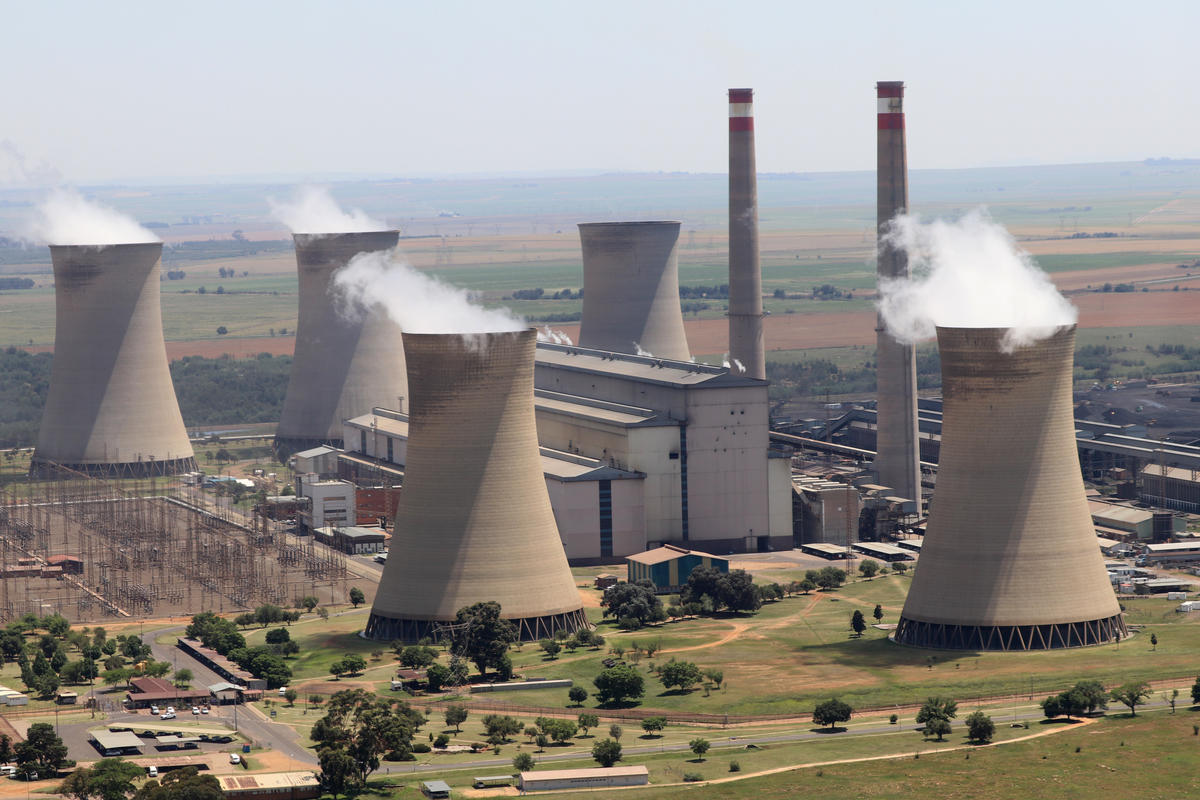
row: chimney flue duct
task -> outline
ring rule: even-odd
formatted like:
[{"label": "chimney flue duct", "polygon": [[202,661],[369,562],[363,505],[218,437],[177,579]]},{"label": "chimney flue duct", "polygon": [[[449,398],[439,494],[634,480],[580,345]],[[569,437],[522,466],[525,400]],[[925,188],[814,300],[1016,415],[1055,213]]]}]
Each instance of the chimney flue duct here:
[{"label": "chimney flue duct", "polygon": [[759,250],[755,140],[753,108],[753,89],[728,89],[729,109],[729,353],[731,364],[741,363],[747,377],[766,379],[763,322],[762,283]]},{"label": "chimney flue duct", "polygon": [[1002,351],[1003,328],[937,328],[944,394],[943,427],[937,487],[919,562],[894,636],[898,643],[943,649],[998,650],[1049,649],[1106,643],[1127,634],[1119,605],[1106,573],[1085,496],[1075,440],[1072,399],[1074,326],[1010,353]]},{"label": "chimney flue duct", "polygon": [[[921,507],[915,351],[913,346],[898,342],[887,330],[881,315],[877,320],[877,454],[875,465],[880,483],[893,489],[897,495],[914,500]],[[908,193],[904,112],[903,103],[904,86],[902,82],[878,82],[877,87],[877,274],[880,280],[908,277],[909,269],[905,253],[887,243],[883,237],[889,223],[898,214],[908,211]]]}]

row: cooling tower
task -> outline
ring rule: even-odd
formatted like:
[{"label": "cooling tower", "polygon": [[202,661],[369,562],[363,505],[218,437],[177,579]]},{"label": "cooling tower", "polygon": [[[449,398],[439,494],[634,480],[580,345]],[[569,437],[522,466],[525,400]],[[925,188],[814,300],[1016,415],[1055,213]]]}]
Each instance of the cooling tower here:
[{"label": "cooling tower", "polygon": [[[914,500],[920,507],[921,497],[915,354],[914,347],[899,342],[887,333],[881,314],[877,320],[877,453],[875,465],[880,483],[892,488],[897,495]],[[903,93],[903,82],[878,82],[877,87],[877,229],[878,233],[877,272],[879,280],[907,277],[909,273],[906,254],[884,241],[883,232],[896,214],[908,211],[908,194]]]},{"label": "cooling tower", "polygon": [[294,234],[299,284],[299,309],[293,365],[276,438],[276,450],[284,455],[319,444],[342,446],[342,421],[370,411],[374,406],[403,410],[407,386],[402,348],[396,346],[400,331],[381,308],[373,308],[352,319],[340,312],[341,305],[333,290],[333,274],[361,252],[388,251],[396,246],[399,234],[396,230],[332,234]]},{"label": "cooling tower", "polygon": [[193,453],[182,419],[167,362],[160,305],[161,242],[102,246],[50,246],[55,280],[56,320],[55,349],[49,390],[30,472],[35,476],[50,476],[57,464],[94,475],[122,476],[169,475],[196,469]]},{"label": "cooling tower", "polygon": [[746,377],[766,379],[763,327],[762,283],[759,254],[755,142],[752,89],[729,89],[729,355],[731,363],[741,363]]},{"label": "cooling tower", "polygon": [[649,353],[657,357],[685,361],[690,359],[679,299],[677,245],[681,223],[674,221],[649,221],[645,222],[579,223],[584,273],[584,293],[579,346],[629,354]]},{"label": "cooling tower", "polygon": [[437,634],[437,625],[454,619],[457,610],[477,602],[497,601],[503,617],[516,624],[521,640],[536,640],[562,629],[572,632],[588,625],[562,546],[545,485],[535,424],[533,377],[536,334],[531,330],[469,335],[404,333],[403,338],[412,393],[405,476],[389,555],[366,631],[371,639],[413,641]]},{"label": "cooling tower", "polygon": [[1126,633],[1120,609],[1106,573],[1086,501],[1077,454],[1072,404],[1073,326],[1032,345],[1007,354],[1000,349],[1006,328],[938,328],[944,395],[942,439],[937,484],[920,559],[894,638],[903,644],[950,649],[993,650],[1047,649],[1104,643]]}]

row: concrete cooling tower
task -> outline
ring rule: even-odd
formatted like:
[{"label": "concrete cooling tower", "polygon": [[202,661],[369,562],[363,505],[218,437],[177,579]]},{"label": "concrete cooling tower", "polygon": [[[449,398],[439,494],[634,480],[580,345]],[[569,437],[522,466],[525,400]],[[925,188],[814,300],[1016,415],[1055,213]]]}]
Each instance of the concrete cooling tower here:
[{"label": "concrete cooling tower", "polygon": [[762,278],[760,269],[755,142],[752,89],[729,89],[729,361],[741,363],[748,378],[766,379],[763,326]]},{"label": "concrete cooling tower", "polygon": [[1006,328],[937,328],[943,379],[943,427],[937,484],[920,559],[894,636],[898,643],[945,649],[1006,650],[1049,649],[1106,643],[1126,633],[1118,602],[1108,579],[1085,498],[1075,440],[1072,401],[1074,326],[1008,354],[1000,349]]},{"label": "concrete cooling tower", "polygon": [[275,442],[276,449],[282,456],[320,444],[342,445],[342,422],[379,406],[403,411],[407,385],[402,349],[397,344],[401,330],[380,308],[371,309],[353,320],[339,312],[340,304],[333,291],[333,274],[359,253],[391,250],[397,245],[399,234],[396,230],[332,234],[294,234],[299,284],[299,307],[293,365]]},{"label": "concrete cooling tower", "polygon": [[403,334],[412,395],[405,475],[389,556],[365,632],[370,639],[414,641],[436,634],[437,624],[452,621],[459,609],[477,602],[496,601],[501,605],[501,616],[515,623],[521,640],[536,640],[563,629],[571,633],[588,625],[565,555],[547,493],[535,425],[533,376],[536,333],[530,331],[478,334]]},{"label": "concrete cooling tower", "polygon": [[[877,322],[877,454],[875,465],[880,483],[892,488],[896,495],[921,503],[915,352],[914,346],[897,341],[887,330],[880,315]],[[883,235],[892,219],[898,214],[908,211],[908,194],[905,127],[903,104],[904,83],[900,82],[878,82],[877,87],[877,226],[878,236],[877,273],[880,281],[908,277],[909,269],[905,252],[883,240]]]},{"label": "concrete cooling tower", "polygon": [[56,306],[55,349],[49,390],[30,472],[33,476],[50,477],[56,464],[94,475],[121,477],[176,474],[196,469],[193,453],[181,416],[168,366],[160,306],[161,242],[102,246],[51,246]]},{"label": "concrete cooling tower", "polygon": [[631,354],[651,354],[655,357],[685,361],[690,359],[679,298],[677,246],[681,223],[674,221],[649,221],[645,222],[579,223],[584,273],[584,294],[579,343],[581,347]]}]

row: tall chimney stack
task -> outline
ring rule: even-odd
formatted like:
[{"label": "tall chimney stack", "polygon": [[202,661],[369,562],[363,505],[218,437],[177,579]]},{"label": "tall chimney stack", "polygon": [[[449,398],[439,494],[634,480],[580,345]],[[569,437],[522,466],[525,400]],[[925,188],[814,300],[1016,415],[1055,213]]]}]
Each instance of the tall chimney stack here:
[{"label": "tall chimney stack", "polygon": [[765,380],[765,365],[761,269],[759,257],[756,167],[752,89],[728,89],[729,107],[729,353],[731,363],[741,363],[745,376]]},{"label": "tall chimney stack", "polygon": [[[890,487],[899,495],[921,504],[915,354],[913,346],[900,343],[887,332],[883,319],[877,317],[877,454],[875,464],[880,483]],[[908,190],[902,82],[877,82],[877,275],[879,280],[907,277],[909,272],[906,254],[885,242],[883,235],[890,221],[899,213],[908,211]]]}]

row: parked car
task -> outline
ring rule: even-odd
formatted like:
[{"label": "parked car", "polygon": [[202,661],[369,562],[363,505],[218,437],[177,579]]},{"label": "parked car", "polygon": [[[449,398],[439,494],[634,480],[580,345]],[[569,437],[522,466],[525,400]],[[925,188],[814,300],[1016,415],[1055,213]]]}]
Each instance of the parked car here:
[{"label": "parked car", "polygon": [[193,706],[191,710],[193,715],[199,715],[200,713],[200,708],[196,706]]},{"label": "parked car", "polygon": [[148,777],[153,778],[158,777],[159,773],[157,766],[152,765],[147,768]]},{"label": "parked car", "polygon": [[16,772],[16,767],[12,765],[5,765],[0,767],[0,775],[7,777],[13,777]]},{"label": "parked car", "polygon": [[241,763],[241,759],[239,754],[233,753],[230,756],[230,763],[236,765]]},{"label": "parked car", "polygon": [[156,705],[152,705],[150,708],[150,713],[153,715],[157,715],[161,713],[159,707]]},{"label": "parked car", "polygon": [[172,711],[167,712],[160,715],[160,720],[168,720],[176,718],[176,714]]},{"label": "parked car", "polygon": [[201,708],[201,714],[205,714],[206,715],[210,713],[210,709],[206,706]]}]

